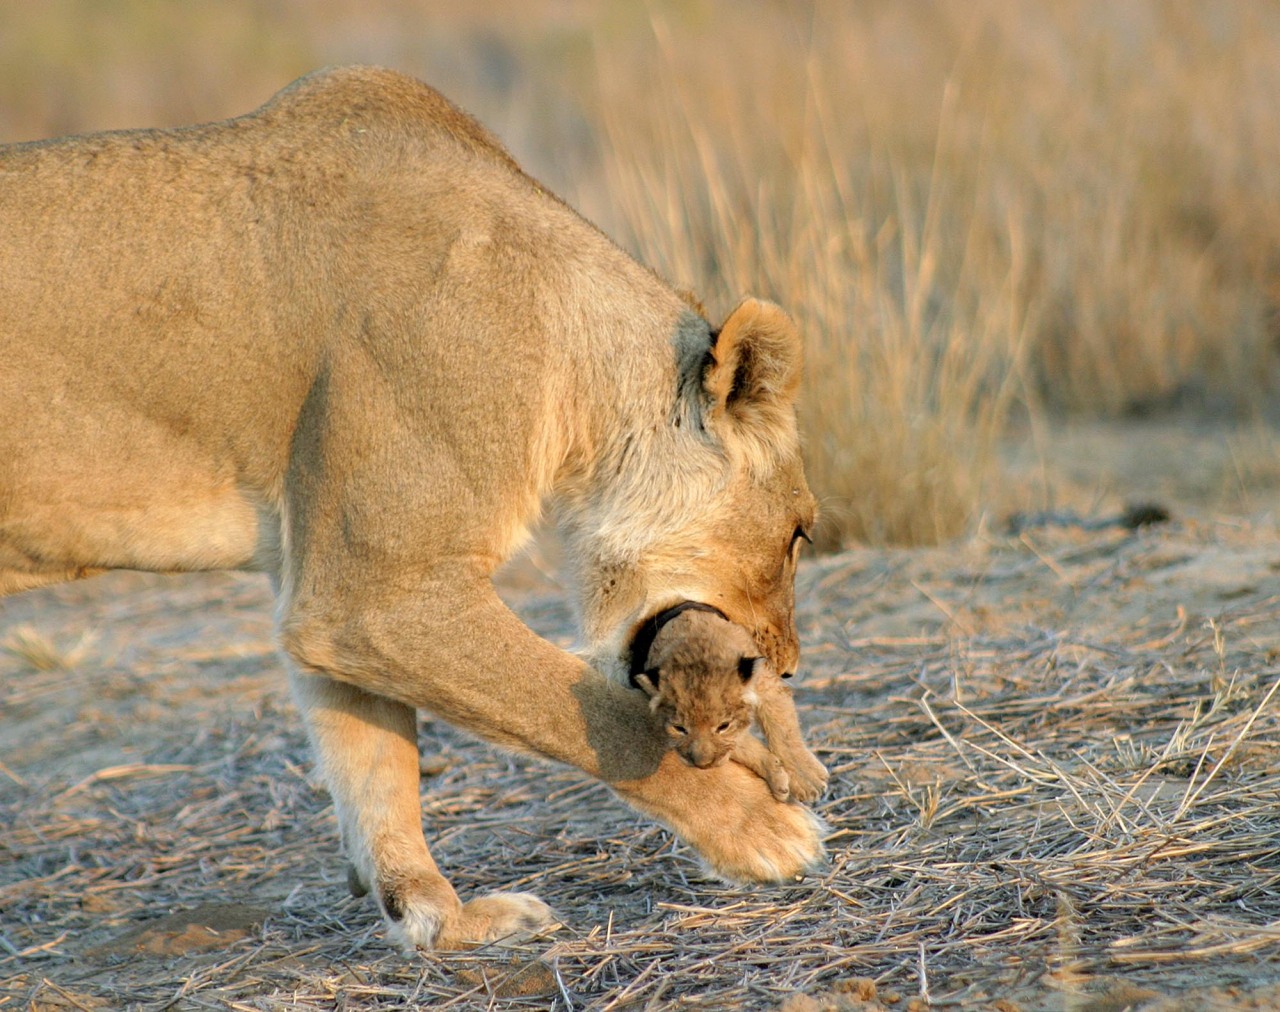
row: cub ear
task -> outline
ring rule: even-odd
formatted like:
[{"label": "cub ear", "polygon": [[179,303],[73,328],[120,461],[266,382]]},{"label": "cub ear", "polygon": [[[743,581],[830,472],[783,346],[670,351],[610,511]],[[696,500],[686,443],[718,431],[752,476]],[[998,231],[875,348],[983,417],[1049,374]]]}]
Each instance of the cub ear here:
[{"label": "cub ear", "polygon": [[711,350],[711,359],[703,375],[703,387],[711,402],[713,419],[726,418],[733,424],[748,431],[755,430],[766,436],[769,428],[781,424],[790,416],[802,375],[802,345],[799,332],[791,319],[778,305],[748,297],[731,312],[720,329]]},{"label": "cub ear", "polygon": [[749,682],[756,673],[763,661],[763,658],[757,657],[741,657],[739,661],[738,671],[741,679],[744,683]]},{"label": "cub ear", "polygon": [[656,699],[659,693],[658,686],[659,674],[658,669],[650,669],[634,674],[633,679],[634,683],[651,699]]}]

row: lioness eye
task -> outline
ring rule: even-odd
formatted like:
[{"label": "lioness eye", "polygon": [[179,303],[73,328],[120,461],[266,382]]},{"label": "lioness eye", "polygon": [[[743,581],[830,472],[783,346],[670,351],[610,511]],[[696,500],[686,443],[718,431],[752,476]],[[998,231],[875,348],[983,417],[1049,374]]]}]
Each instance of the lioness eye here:
[{"label": "lioness eye", "polygon": [[730,722],[726,721],[721,723],[717,729],[717,732],[722,734],[728,731],[730,727]]}]

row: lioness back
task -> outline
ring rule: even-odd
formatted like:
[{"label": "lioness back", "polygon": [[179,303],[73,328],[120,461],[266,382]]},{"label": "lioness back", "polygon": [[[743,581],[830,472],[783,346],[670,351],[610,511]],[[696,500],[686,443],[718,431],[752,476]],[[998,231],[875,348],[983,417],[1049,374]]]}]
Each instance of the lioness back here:
[{"label": "lioness back", "polygon": [[[166,570],[277,567],[286,474],[310,406],[327,418],[352,414],[369,426],[379,409],[366,390],[410,386],[459,430],[435,433],[445,439],[475,439],[478,404],[465,393],[486,389],[511,406],[508,431],[526,431],[485,457],[495,471],[540,481],[534,397],[551,396],[537,370],[564,367],[543,354],[560,327],[545,295],[559,264],[569,273],[588,260],[658,301],[672,299],[589,225],[526,176],[491,134],[425,84],[391,71],[348,67],[304,78],[249,115],[195,128],[115,132],[0,148],[0,594],[109,567]],[[495,369],[494,333],[519,338],[523,371]],[[359,384],[362,402],[338,405]],[[509,492],[526,504],[538,489]]]}]

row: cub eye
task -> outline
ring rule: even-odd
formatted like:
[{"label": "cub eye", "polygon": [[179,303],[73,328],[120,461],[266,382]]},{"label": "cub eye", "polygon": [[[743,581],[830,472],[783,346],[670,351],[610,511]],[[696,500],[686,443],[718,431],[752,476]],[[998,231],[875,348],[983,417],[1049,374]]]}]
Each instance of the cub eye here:
[{"label": "cub eye", "polygon": [[687,735],[688,733],[687,729],[682,725],[678,724],[669,724],[669,730],[674,733],[683,736]]},{"label": "cub eye", "polygon": [[729,721],[725,721],[719,725],[717,729],[717,733],[723,734],[729,730],[731,725]]}]

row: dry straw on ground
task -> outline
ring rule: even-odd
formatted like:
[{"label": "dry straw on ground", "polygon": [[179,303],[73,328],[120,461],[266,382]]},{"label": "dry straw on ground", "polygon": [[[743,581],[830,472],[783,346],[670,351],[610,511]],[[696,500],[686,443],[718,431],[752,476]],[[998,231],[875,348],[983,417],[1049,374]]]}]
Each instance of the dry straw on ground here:
[{"label": "dry straw on ground", "polygon": [[[940,1007],[1105,1008],[1105,994],[1173,996],[1194,988],[1274,985],[1280,974],[1280,597],[1276,594],[1277,532],[1218,526],[1138,534],[1033,528],[1016,538],[947,551],[843,553],[804,566],[798,613],[808,653],[798,696],[805,721],[834,781],[819,809],[830,826],[831,867],[798,886],[741,890],[706,880],[689,852],[581,777],[463,741],[435,722],[423,726],[425,824],[438,858],[465,894],[504,886],[535,890],[562,911],[566,926],[547,938],[463,955],[405,957],[387,948],[372,905],[348,897],[330,804],[313,780],[300,728],[270,648],[266,588],[251,578],[118,576],[7,601],[11,621],[32,622],[54,643],[89,625],[103,636],[75,669],[32,670],[0,657],[0,1007],[117,1009],[630,1008],[903,1008],[925,996]],[[561,595],[523,590],[512,599],[537,629],[563,640],[569,618]]]}]

